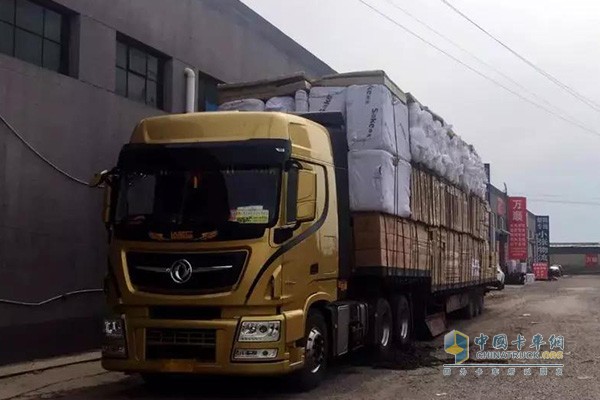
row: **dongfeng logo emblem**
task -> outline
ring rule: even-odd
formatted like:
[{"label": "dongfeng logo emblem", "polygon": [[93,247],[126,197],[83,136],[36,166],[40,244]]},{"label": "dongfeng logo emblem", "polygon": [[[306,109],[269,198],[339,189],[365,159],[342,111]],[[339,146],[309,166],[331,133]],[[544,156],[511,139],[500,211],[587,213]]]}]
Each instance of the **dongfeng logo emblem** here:
[{"label": "dongfeng logo emblem", "polygon": [[173,263],[169,269],[169,273],[171,278],[175,283],[180,284],[185,283],[190,280],[192,276],[193,270],[192,266],[189,261],[183,259],[177,261]]}]

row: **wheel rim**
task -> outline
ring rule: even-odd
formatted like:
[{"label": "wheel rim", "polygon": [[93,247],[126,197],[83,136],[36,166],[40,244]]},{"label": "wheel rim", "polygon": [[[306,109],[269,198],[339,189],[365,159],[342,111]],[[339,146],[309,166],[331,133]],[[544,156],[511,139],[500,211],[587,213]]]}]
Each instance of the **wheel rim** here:
[{"label": "wheel rim", "polygon": [[381,333],[380,343],[382,347],[387,347],[389,343],[391,335],[391,321],[389,317],[389,315],[385,315],[382,322],[382,335]]},{"label": "wheel rim", "polygon": [[313,327],[310,332],[308,336],[306,349],[307,353],[307,359],[311,364],[311,373],[316,373],[321,369],[325,359],[325,353],[324,338],[321,332],[317,327]]},{"label": "wheel rim", "polygon": [[402,321],[401,323],[400,332],[400,336],[403,342],[408,337],[409,325],[408,317],[404,316]]}]

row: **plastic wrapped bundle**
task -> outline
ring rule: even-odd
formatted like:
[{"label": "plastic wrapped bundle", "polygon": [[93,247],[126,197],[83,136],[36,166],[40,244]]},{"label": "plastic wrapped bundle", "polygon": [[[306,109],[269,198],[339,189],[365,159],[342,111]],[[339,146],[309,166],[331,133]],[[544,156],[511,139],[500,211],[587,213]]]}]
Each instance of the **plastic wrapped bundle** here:
[{"label": "plastic wrapped bundle", "polygon": [[296,108],[295,98],[290,96],[281,96],[279,97],[272,97],[266,102],[265,109],[267,111],[287,112],[288,113],[294,112]]},{"label": "plastic wrapped bundle", "polygon": [[342,112],[345,116],[346,110],[346,87],[315,87],[310,90],[309,99],[309,112]]},{"label": "plastic wrapped bundle", "polygon": [[265,104],[262,100],[258,99],[243,99],[227,102],[222,104],[218,107],[218,111],[265,111]]},{"label": "plastic wrapped bundle", "polygon": [[394,99],[393,103],[394,111],[394,116],[395,132],[397,144],[398,156],[402,159],[408,162],[412,161],[410,144],[409,123],[409,113],[408,108],[404,103],[397,99]]},{"label": "plastic wrapped bundle", "polygon": [[398,155],[395,130],[394,111],[391,91],[382,85],[353,85],[347,88],[346,95],[347,134],[349,151],[374,150],[384,150],[394,155]]},{"label": "plastic wrapped bundle", "polygon": [[309,112],[309,104],[308,95],[306,91],[302,90],[298,90],[295,94],[295,111],[298,112],[305,113]]},{"label": "plastic wrapped bundle", "polygon": [[350,152],[348,157],[349,161],[349,173],[350,207],[352,211],[368,211],[381,212],[402,217],[410,217],[410,188],[411,166],[408,162],[398,158],[385,151],[379,150],[363,150],[365,151]]}]

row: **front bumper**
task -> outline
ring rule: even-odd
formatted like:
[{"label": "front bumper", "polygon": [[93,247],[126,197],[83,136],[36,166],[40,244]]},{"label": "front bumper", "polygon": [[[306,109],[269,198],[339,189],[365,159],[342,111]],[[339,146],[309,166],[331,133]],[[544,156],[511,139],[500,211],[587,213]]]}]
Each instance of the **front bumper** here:
[{"label": "front bumper", "polygon": [[[261,320],[280,320],[282,325],[280,340],[276,342],[254,343],[237,343],[239,319],[224,319],[205,321],[173,320],[156,320],[145,317],[125,318],[125,322],[127,349],[127,358],[122,359],[102,357],[102,367],[110,371],[132,372],[144,372],[233,375],[276,375],[285,374],[303,366],[303,348],[295,346],[295,341],[286,344],[286,329],[289,329],[284,315],[260,317]],[[147,349],[146,332],[150,329],[188,330],[215,330],[214,358],[208,361],[183,358],[174,359],[160,358],[150,359]],[[233,350],[237,349],[278,349],[276,358],[268,360],[255,360],[233,361]]]}]

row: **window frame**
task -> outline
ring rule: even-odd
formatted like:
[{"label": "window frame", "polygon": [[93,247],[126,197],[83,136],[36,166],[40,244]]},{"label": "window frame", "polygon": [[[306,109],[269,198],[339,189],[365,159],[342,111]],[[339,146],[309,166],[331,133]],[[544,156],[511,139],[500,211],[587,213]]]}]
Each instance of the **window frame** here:
[{"label": "window frame", "polygon": [[[115,75],[115,93],[134,101],[156,108],[163,110],[165,94],[164,85],[165,79],[165,65],[168,58],[162,53],[138,41],[120,33],[117,33],[116,42]],[[144,80],[144,100],[143,102],[133,97],[130,97],[129,84],[129,73]],[[131,68],[131,49],[144,53],[145,59],[145,75]],[[156,84],[156,103],[154,104],[148,101],[148,86],[149,82]],[[153,79],[149,73],[149,57],[154,57],[157,61],[156,79]],[[126,50],[125,55],[125,67],[119,66],[119,45],[125,46]],[[119,70],[125,72],[125,90],[124,94],[120,89],[118,76]]]},{"label": "window frame", "polygon": [[[0,53],[39,67],[65,75],[69,74],[70,27],[70,19],[73,14],[72,11],[51,1],[43,0],[10,0],[13,4],[13,8],[12,23],[5,20],[0,20],[0,24],[4,24],[10,27],[13,32],[11,53],[1,52]],[[42,8],[43,12],[42,21],[42,29],[41,34],[32,30],[17,24],[17,3],[20,1],[27,1]],[[41,39],[41,46],[40,63],[33,62],[17,56],[17,31],[20,30]],[[48,10],[61,16],[60,37],[58,42],[53,38],[46,35],[46,23]],[[44,64],[45,56],[46,41],[47,41],[59,46],[60,52],[58,69],[52,68]]]}]

